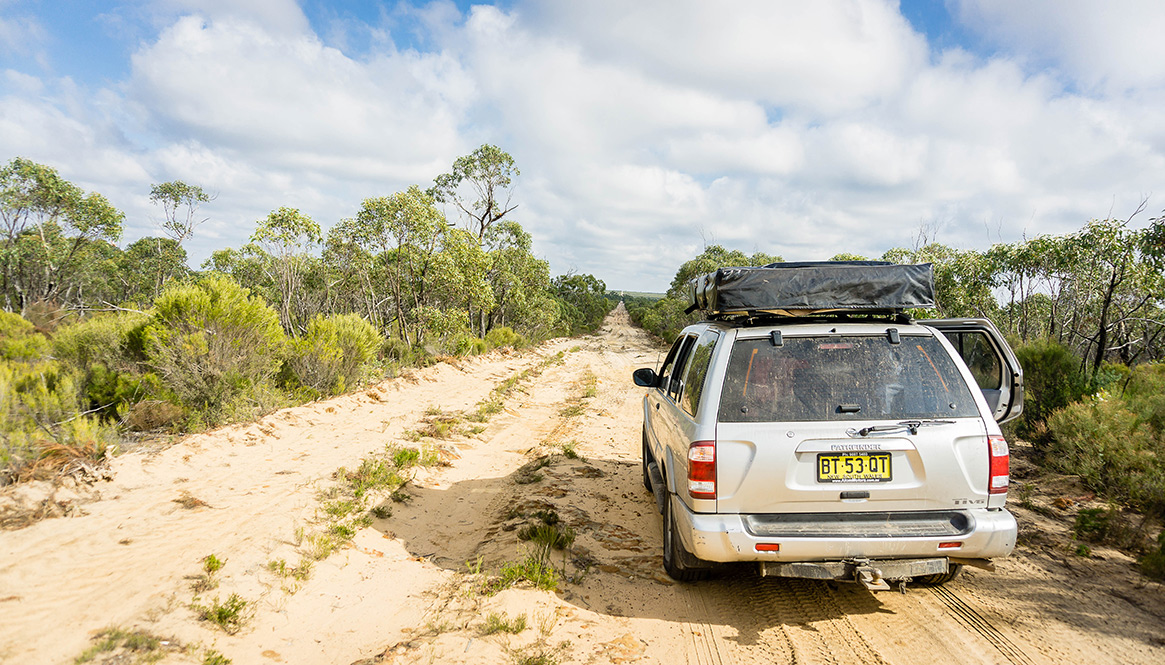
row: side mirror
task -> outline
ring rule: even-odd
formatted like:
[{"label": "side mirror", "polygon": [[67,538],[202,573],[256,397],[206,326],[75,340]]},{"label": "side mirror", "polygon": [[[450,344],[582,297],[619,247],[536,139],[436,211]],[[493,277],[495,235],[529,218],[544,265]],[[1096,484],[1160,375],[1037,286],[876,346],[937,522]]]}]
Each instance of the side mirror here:
[{"label": "side mirror", "polygon": [[633,371],[633,379],[636,385],[642,387],[655,387],[657,384],[658,378],[655,372],[652,368],[641,368]]}]

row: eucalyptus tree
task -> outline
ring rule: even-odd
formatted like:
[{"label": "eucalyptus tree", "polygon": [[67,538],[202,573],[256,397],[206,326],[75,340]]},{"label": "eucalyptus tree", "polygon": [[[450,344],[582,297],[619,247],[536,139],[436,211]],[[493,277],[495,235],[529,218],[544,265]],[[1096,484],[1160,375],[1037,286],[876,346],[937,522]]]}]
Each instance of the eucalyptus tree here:
[{"label": "eucalyptus tree", "polygon": [[544,337],[557,323],[557,308],[547,306],[550,283],[548,262],[535,257],[532,252],[532,237],[517,221],[505,220],[492,227],[486,235],[486,244],[490,258],[489,278],[496,305],[489,316],[482,334],[496,326],[522,327],[534,337]]},{"label": "eucalyptus tree", "polygon": [[719,245],[712,245],[705,248],[701,254],[681,265],[671,283],[668,292],[668,296],[682,300],[686,298],[689,283],[692,279],[722,267],[745,266],[762,266],[771,263],[784,261],[781,257],[758,252],[749,256],[738,250],[730,251]]},{"label": "eucalyptus tree", "polygon": [[169,238],[146,237],[138,240],[126,247],[119,257],[117,272],[121,286],[121,299],[143,305],[147,305],[160,295],[164,287],[169,280],[186,276],[189,272],[186,252],[176,240]]},{"label": "eucalyptus tree", "polygon": [[432,303],[436,265],[441,241],[448,228],[445,217],[436,207],[434,198],[414,184],[404,192],[364,200],[350,234],[351,240],[379,258],[387,269],[387,280],[395,312],[393,318],[401,338],[418,345],[423,341],[429,319],[435,315]]},{"label": "eucalyptus tree", "polygon": [[327,289],[331,312],[359,312],[366,320],[379,329],[386,329],[393,320],[394,307],[385,262],[385,248],[376,253],[366,244],[363,226],[354,218],[346,218],[341,220],[329,230],[322,254],[322,261],[328,277]]},{"label": "eucalyptus tree", "polygon": [[308,216],[293,208],[280,207],[259,223],[251,238],[252,245],[260,249],[265,256],[262,266],[278,297],[280,321],[286,331],[293,333],[303,328],[314,313],[307,305],[309,299],[304,289],[306,275],[316,262],[312,255],[313,249],[322,242],[320,226]]},{"label": "eucalyptus tree", "polygon": [[520,174],[512,156],[494,145],[484,144],[470,154],[456,159],[450,172],[438,176],[429,192],[434,199],[441,203],[452,203],[466,219],[469,230],[477,235],[478,239],[484,239],[487,231],[518,206],[512,202],[512,180]]},{"label": "eucalyptus tree", "polygon": [[5,310],[24,309],[33,302],[55,300],[71,303],[78,303],[80,284],[77,278],[82,272],[88,255],[95,245],[115,243],[120,237],[125,216],[98,193],[87,194],[79,187],[61,177],[55,169],[18,157],[0,169],[0,268]]},{"label": "eucalyptus tree", "polygon": [[213,199],[200,186],[188,184],[180,180],[156,184],[151,187],[149,200],[162,207],[164,218],[161,224],[163,233],[180,245],[192,236],[195,228],[205,222],[207,218],[199,218],[198,211],[201,204],[209,202]]}]

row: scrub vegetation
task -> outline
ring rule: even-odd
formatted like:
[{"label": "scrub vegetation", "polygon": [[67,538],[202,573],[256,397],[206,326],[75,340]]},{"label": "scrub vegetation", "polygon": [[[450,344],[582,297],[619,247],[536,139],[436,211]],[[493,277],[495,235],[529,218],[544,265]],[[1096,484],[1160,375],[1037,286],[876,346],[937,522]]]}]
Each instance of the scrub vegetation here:
[{"label": "scrub vegetation", "polygon": [[[153,185],[149,198],[161,211],[160,235],[118,246],[126,218],[100,194],[85,192],[50,167],[19,157],[0,167],[0,470],[0,486],[62,473],[99,475],[102,463],[132,431],[183,433],[251,419],[280,407],[337,394],[436,360],[529,345],[551,337],[593,331],[611,307],[603,282],[590,275],[569,274],[551,278],[547,261],[536,258],[531,237],[512,216],[518,206],[511,199],[513,181],[520,173],[509,153],[486,144],[458,160],[426,190],[417,184],[392,195],[365,199],[354,217],[337,221],[328,231],[298,210],[281,207],[260,220],[245,247],[219,249],[197,270],[189,269],[183,243],[193,236],[214,200],[201,187],[178,181]],[[462,425],[434,416],[420,436],[439,436]],[[496,398],[468,417],[480,423],[498,408]]]}]

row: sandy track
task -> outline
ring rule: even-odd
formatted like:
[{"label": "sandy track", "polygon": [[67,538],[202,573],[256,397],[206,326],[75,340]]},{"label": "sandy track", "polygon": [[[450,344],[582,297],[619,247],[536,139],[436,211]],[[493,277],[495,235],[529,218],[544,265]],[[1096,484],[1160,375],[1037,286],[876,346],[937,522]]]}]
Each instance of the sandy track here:
[{"label": "sandy track", "polygon": [[[1082,568],[1043,550],[1022,548],[994,573],[973,571],[942,589],[873,595],[855,586],[757,578],[747,568],[692,585],[675,584],[661,572],[661,520],[640,480],[639,443],[642,392],[628,380],[631,369],[655,364],[660,351],[617,310],[597,336],[548,343],[533,353],[481,358],[456,367],[438,366],[361,393],[280,412],[256,424],[194,436],[157,454],[128,454],[117,461],[117,475],[84,516],[46,521],[20,531],[0,532],[0,657],[11,663],[68,663],[88,645],[90,632],[109,625],[131,626],[220,650],[236,663],[513,663],[517,656],[552,652],[560,662],[741,664],[756,663],[1152,663],[1165,662],[1165,602],[1160,585],[1145,585],[1120,561]],[[434,404],[448,410],[469,408],[501,381],[561,350],[565,361],[548,367],[476,436],[453,441],[459,457],[448,467],[423,474],[407,487],[412,500],[358,534],[352,546],[319,564],[308,582],[292,595],[264,567],[274,556],[291,558],[295,529],[312,519],[331,471],[396,441]],[[478,561],[486,574],[524,555],[515,531],[538,509],[553,509],[579,534],[569,556],[554,555],[568,578],[555,593],[519,587],[486,596],[465,564]],[[227,560],[220,591],[258,600],[253,622],[238,635],[228,636],[194,620],[188,577],[199,572],[200,559],[211,552]],[[586,460],[554,456],[537,483],[517,484],[514,473],[526,462],[571,440]],[[529,628],[515,636],[479,634],[484,617],[493,611],[527,616]],[[598,394],[584,401],[581,415],[567,411],[592,375]],[[189,511],[173,501],[185,492],[209,505]],[[171,654],[165,662],[201,662],[196,654]]]}]

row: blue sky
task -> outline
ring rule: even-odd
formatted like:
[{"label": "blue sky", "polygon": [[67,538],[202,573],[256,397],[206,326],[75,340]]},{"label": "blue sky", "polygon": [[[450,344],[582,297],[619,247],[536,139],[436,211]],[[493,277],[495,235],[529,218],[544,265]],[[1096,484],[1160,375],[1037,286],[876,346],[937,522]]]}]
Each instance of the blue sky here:
[{"label": "blue sky", "polygon": [[616,288],[663,291],[678,265],[709,243],[803,259],[822,259],[842,250],[871,256],[915,242],[921,233],[960,248],[1075,230],[1091,217],[1128,216],[1145,197],[1152,217],[1160,213],[1165,162],[1165,5],[1149,1],[865,0],[638,0],[514,0],[502,3],[287,0],[0,0],[0,161],[21,155],[55,167],[83,187],[101,192],[126,213],[125,243],[156,232],[158,213],[147,200],[150,184],[180,178],[219,194],[188,248],[194,266],[216,249],[244,244],[258,219],[282,204],[300,208],[326,228],[356,212],[362,199],[429,182],[460,156],[489,141],[512,153],[522,171],[514,195],[516,213],[555,272],[589,271]]}]

